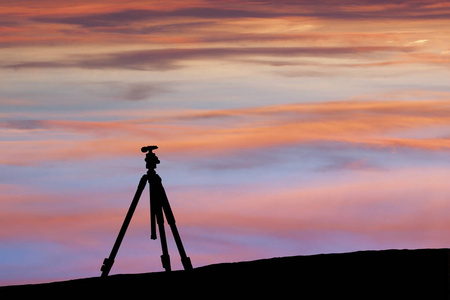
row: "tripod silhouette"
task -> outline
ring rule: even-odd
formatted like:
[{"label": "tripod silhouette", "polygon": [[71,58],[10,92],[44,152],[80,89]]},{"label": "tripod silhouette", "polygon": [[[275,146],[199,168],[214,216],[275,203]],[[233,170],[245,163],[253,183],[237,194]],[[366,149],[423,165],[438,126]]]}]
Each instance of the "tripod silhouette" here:
[{"label": "tripod silhouette", "polygon": [[175,219],[172,211],[160,177],[155,171],[156,167],[160,162],[156,155],[152,151],[158,148],[157,146],[148,146],[140,148],[143,153],[147,153],[145,159],[146,163],[147,173],[143,175],[140,181],[136,192],[124,221],[109,257],[104,259],[101,269],[102,272],[101,277],[107,277],[112,267],[115,258],[141,195],[148,181],[150,188],[150,213],[151,239],[157,239],[156,230],[156,223],[158,226],[161,243],[162,251],[161,259],[162,265],[166,272],[171,270],[170,258],[168,251],[166,236],[164,226],[164,214],[168,224],[169,224],[177,247],[180,255],[182,264],[185,270],[192,270],[192,265],[190,259],[186,254],[178,231],[175,223]]}]

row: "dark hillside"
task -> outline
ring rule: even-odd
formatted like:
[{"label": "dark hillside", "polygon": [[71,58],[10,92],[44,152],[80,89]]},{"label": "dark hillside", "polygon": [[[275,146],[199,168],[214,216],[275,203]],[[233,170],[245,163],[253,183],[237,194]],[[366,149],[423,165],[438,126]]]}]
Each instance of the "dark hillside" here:
[{"label": "dark hillside", "polygon": [[85,299],[103,299],[111,297],[115,299],[135,297],[153,299],[163,297],[170,299],[189,297],[189,299],[215,299],[219,297],[229,297],[235,299],[262,297],[305,299],[332,299],[339,297],[357,299],[448,299],[449,285],[449,249],[422,249],[420,250],[399,250],[363,251],[350,253],[287,257],[267,259],[245,262],[216,264],[197,268],[191,271],[180,271],[139,274],[113,275],[107,278],[90,278],[43,284],[0,287],[0,299],[16,299],[27,296],[47,298],[58,298],[75,297]]}]

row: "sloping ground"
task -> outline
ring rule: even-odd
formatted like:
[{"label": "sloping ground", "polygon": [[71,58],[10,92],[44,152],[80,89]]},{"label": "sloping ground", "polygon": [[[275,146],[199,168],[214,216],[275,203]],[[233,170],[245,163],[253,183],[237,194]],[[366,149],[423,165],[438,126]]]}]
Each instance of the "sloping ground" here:
[{"label": "sloping ground", "polygon": [[22,299],[26,297],[60,299],[71,297],[87,299],[127,299],[132,297],[154,299],[161,297],[168,299],[184,298],[195,299],[222,299],[231,298],[235,299],[267,297],[278,299],[407,299],[449,299],[449,249],[422,249],[418,250],[399,250],[365,251],[349,253],[286,257],[243,262],[218,264],[200,267],[188,272],[180,271],[139,274],[113,275],[106,278],[90,278],[43,284],[0,287],[0,299]]}]

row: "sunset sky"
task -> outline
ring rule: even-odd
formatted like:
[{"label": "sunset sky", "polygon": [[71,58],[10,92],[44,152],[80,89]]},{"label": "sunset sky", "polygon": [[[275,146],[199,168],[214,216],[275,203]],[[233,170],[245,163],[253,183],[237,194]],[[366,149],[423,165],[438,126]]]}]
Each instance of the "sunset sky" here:
[{"label": "sunset sky", "polygon": [[[158,145],[158,174],[162,177],[187,254],[195,267],[216,263],[285,256],[383,249],[450,248],[450,3],[446,1],[377,1],[373,0],[279,1],[186,1],[0,0],[0,285],[35,283],[99,276],[103,258],[108,257],[141,176],[146,172],[142,145]],[[148,191],[144,192],[110,274],[162,271],[160,241],[150,240]],[[173,269],[182,269],[179,256],[167,225],[168,240]]]}]

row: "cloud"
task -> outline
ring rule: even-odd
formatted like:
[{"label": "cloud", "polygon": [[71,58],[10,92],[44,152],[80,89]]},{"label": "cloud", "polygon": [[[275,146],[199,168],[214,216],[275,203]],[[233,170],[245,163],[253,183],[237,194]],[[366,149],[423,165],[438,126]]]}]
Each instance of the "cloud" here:
[{"label": "cloud", "polygon": [[[4,130],[17,130],[26,134],[38,129],[43,139],[25,142],[19,141],[4,141],[1,164],[25,164],[46,161],[67,161],[104,157],[128,156],[141,147],[142,140],[153,140],[168,153],[176,154],[182,152],[184,156],[201,156],[206,152],[213,156],[219,156],[223,154],[262,148],[298,145],[305,145],[317,143],[345,144],[349,147],[365,147],[382,151],[395,151],[401,149],[416,149],[424,151],[450,151],[450,139],[444,135],[436,135],[434,128],[448,126],[450,122],[448,100],[417,100],[413,101],[399,100],[383,101],[351,101],[267,106],[241,109],[219,110],[178,113],[161,117],[132,119],[123,121],[95,122],[79,121],[11,120],[0,124]],[[109,144],[116,145],[105,153],[102,149]],[[54,139],[62,133],[66,134],[68,138]],[[416,132],[413,139],[407,133]],[[232,144],[234,150],[229,149]]]},{"label": "cloud", "polygon": [[119,100],[130,101],[137,101],[148,100],[165,93],[172,89],[172,85],[166,82],[161,82],[157,83],[153,82],[139,82],[125,83],[117,81],[107,81],[105,82],[99,82],[94,85],[101,86],[103,91],[101,93],[105,94],[106,97]]},{"label": "cloud", "polygon": [[12,129],[25,130],[30,130],[41,129],[45,128],[45,123],[44,121],[36,120],[8,120],[10,121],[5,121],[1,123],[0,122],[0,127]]},{"label": "cloud", "polygon": [[144,83],[138,83],[136,84],[132,84],[123,95],[123,99],[128,100],[136,101],[148,99],[149,97],[153,97],[156,95],[158,95],[167,91],[168,90],[160,85]]},{"label": "cloud", "polygon": [[335,158],[332,163],[329,164],[323,167],[318,168],[318,170],[323,172],[348,170],[355,171],[359,171],[363,170],[364,171],[368,170],[372,171],[373,170],[378,171],[383,170],[381,167],[374,165],[367,161],[367,159],[360,159],[340,158]]},{"label": "cloud", "polygon": [[[444,2],[438,1],[425,3],[413,1],[401,1],[397,3],[364,1],[356,2],[352,1],[294,2],[288,1],[256,3],[252,2],[230,2],[228,6],[220,2],[200,1],[194,6],[190,3],[174,3],[164,6],[137,1],[122,3],[107,4],[71,3],[71,10],[66,10],[62,1],[57,4],[36,5],[33,10],[27,10],[20,6],[8,10],[2,15],[5,19],[2,24],[8,29],[8,33],[0,38],[0,45],[10,46],[23,45],[112,44],[140,45],[149,43],[153,45],[187,43],[191,45],[202,43],[211,44],[237,42],[258,43],[311,41],[316,42],[320,39],[339,40],[349,34],[356,33],[366,26],[365,20],[383,20],[389,23],[387,27],[380,26],[378,30],[390,35],[408,36],[416,31],[391,30],[392,26],[428,28],[433,20],[445,21],[449,19],[450,7]],[[349,32],[344,29],[345,25],[341,20],[352,20],[360,24]],[[337,31],[326,37],[326,33],[318,28],[328,27],[333,28],[338,24]],[[365,42],[374,45],[384,45],[386,41],[375,42],[370,38]],[[432,39],[428,37],[413,37],[413,40]],[[357,37],[347,42],[360,43]],[[414,42],[413,46],[425,46]],[[391,20],[395,21],[395,25],[390,25]],[[408,39],[404,44],[412,42]],[[399,25],[397,20],[403,20]]]},{"label": "cloud", "polygon": [[[92,29],[92,33],[109,33],[113,34],[136,35],[157,35],[161,36],[165,34],[176,34],[185,33],[186,35],[186,40],[190,40],[187,37],[189,33],[193,34],[197,30],[202,30],[216,26],[218,24],[214,21],[201,21],[195,22],[177,22],[161,24],[138,26],[117,26],[101,27]],[[195,41],[199,39],[199,37],[190,39]]]},{"label": "cloud", "polygon": [[410,42],[406,44],[407,46],[414,45],[421,45],[426,43],[429,42],[427,39],[421,39],[423,40],[418,40],[411,42]]},{"label": "cloud", "polygon": [[[175,207],[176,217],[184,231],[197,228],[207,232],[237,234],[236,229],[242,234],[275,236],[294,239],[298,232],[319,231],[344,231],[368,235],[374,239],[389,232],[421,234],[417,231],[448,231],[449,223],[447,216],[450,209],[447,199],[449,191],[445,186],[449,171],[444,168],[434,167],[432,168],[408,168],[379,173],[359,173],[358,177],[325,178],[310,180],[305,184],[287,185],[280,181],[273,181],[270,185],[262,186],[236,185],[225,194],[222,189],[195,190],[177,187],[170,190],[170,196]],[[32,211],[12,209],[4,205],[1,214],[4,226],[0,231],[0,240],[28,239],[47,240],[72,245],[92,245],[96,235],[89,234],[93,231],[103,236],[107,233],[114,238],[128,207],[124,204],[119,207],[104,206],[100,209],[98,204],[74,210],[58,210],[70,203],[76,208],[77,198],[64,195],[61,200],[56,195],[36,194],[16,196],[15,201],[26,207],[31,205],[38,209]],[[134,227],[139,228],[138,232],[146,232],[148,228],[148,212],[141,209],[133,220]],[[106,199],[114,199],[118,197],[104,192],[101,196]],[[443,241],[434,240],[435,246]],[[75,196],[79,197],[84,193],[80,192]],[[85,194],[83,199],[90,199]],[[73,240],[73,236],[79,237]]]},{"label": "cloud", "polygon": [[[348,251],[353,247],[357,249],[374,247],[378,248],[389,247],[444,247],[446,242],[441,237],[447,235],[449,222],[446,217],[450,209],[446,201],[448,190],[445,186],[445,179],[448,175],[448,170],[437,168],[413,168],[397,169],[390,172],[360,172],[347,175],[342,173],[338,178],[323,178],[285,185],[281,181],[273,181],[266,185],[260,183],[256,186],[243,185],[225,193],[221,190],[209,190],[205,193],[186,190],[180,199],[195,199],[200,201],[185,207],[178,205],[177,210],[187,228],[196,227],[217,234],[225,232],[236,235],[263,236],[279,238],[281,243],[295,240],[316,245],[316,252],[318,240],[326,239],[325,244],[330,245],[332,235],[346,233],[352,236],[351,240],[358,245],[335,245],[333,251],[344,248]],[[309,234],[317,238],[308,237]]]},{"label": "cloud", "polygon": [[361,63],[343,64],[339,66],[346,67],[382,67],[391,66],[408,65],[421,64],[438,66],[443,67],[450,67],[450,57],[444,53],[418,53],[405,53],[393,58],[384,61],[370,62]]},{"label": "cloud", "polygon": [[57,17],[52,15],[48,16],[37,16],[30,19],[37,22],[71,24],[86,27],[114,27],[136,22],[151,21],[170,18],[191,18],[206,19],[239,18],[264,18],[273,16],[275,14],[242,9],[232,9],[209,7],[186,7],[172,10],[164,10],[126,9],[121,11],[104,13],[86,14],[78,16],[64,17]]},{"label": "cloud", "polygon": [[402,0],[393,2],[391,1],[375,1],[371,0],[363,1],[352,1],[354,0],[340,1],[328,0],[319,2],[297,1],[265,1],[262,6],[271,7],[278,4],[279,10],[286,12],[290,9],[291,15],[300,16],[306,16],[332,20],[341,19],[366,19],[380,20],[387,19],[447,19],[449,15],[449,11],[450,7],[446,1],[430,1],[432,2]]},{"label": "cloud", "polygon": [[159,12],[155,11],[147,10],[124,10],[124,11],[104,13],[86,14],[78,16],[64,17],[52,16],[54,15],[46,16],[41,16],[33,17],[30,19],[36,22],[57,23],[69,24],[78,25],[85,27],[99,27],[118,26],[116,25],[132,22],[136,22],[160,17]]},{"label": "cloud", "polygon": [[[381,173],[359,173],[357,177],[323,178],[287,185],[280,181],[274,181],[269,185],[236,185],[231,189],[225,186],[221,189],[188,188],[180,186],[167,189],[184,245],[195,266],[226,261],[234,261],[284,255],[353,251],[367,249],[444,247],[448,244],[450,207],[447,198],[449,191],[446,181],[449,171],[442,167],[428,168],[409,168]],[[130,195],[115,195],[107,191],[92,195],[85,191],[81,191],[74,195],[64,194],[64,200],[49,192],[38,194],[18,192],[14,200],[15,206],[5,206],[5,200],[15,192],[0,184],[2,209],[0,215],[3,225],[0,229],[0,237],[3,252],[15,251],[14,258],[22,260],[19,266],[4,265],[5,275],[21,266],[45,266],[34,279],[55,274],[62,268],[64,276],[71,278],[97,276],[102,259],[108,255],[128,207]],[[160,271],[160,249],[158,241],[148,241],[149,228],[148,211],[141,206],[145,200],[141,199],[140,205],[133,218],[114,268],[114,272],[147,272],[152,268]],[[63,263],[67,255],[79,255],[77,266]],[[84,206],[100,196],[110,201],[99,205]],[[117,198],[127,198],[120,207],[110,204]],[[145,267],[133,265],[143,259],[151,261]],[[170,252],[175,254],[176,250],[168,237]],[[79,264],[86,263],[80,276]],[[17,203],[21,203],[23,210],[18,209]],[[268,245],[261,248],[261,241]],[[1,278],[2,282],[11,278]],[[50,259],[37,259],[43,256]]]},{"label": "cloud", "polygon": [[192,60],[217,60],[243,58],[249,58],[250,62],[254,62],[254,58],[259,56],[264,57],[345,57],[350,58],[357,54],[357,57],[375,55],[382,53],[411,52],[412,48],[402,47],[368,46],[370,47],[247,47],[243,48],[239,47],[209,48],[187,48],[152,50],[126,51],[116,53],[87,55],[80,55],[67,58],[63,60],[50,62],[36,62],[31,61],[4,65],[3,67],[12,69],[29,68],[67,68],[74,67],[88,69],[122,69],[145,70],[168,70],[182,67],[183,63]]},{"label": "cloud", "polygon": [[217,19],[273,18],[292,17],[311,17],[327,19],[434,19],[448,19],[450,8],[447,3],[439,1],[425,3],[414,1],[401,1],[396,3],[375,1],[339,1],[324,1],[312,3],[305,1],[266,1],[260,4],[244,1],[225,7],[219,3],[205,1],[194,7],[187,5],[179,4],[175,7],[152,9],[142,8],[140,4],[124,6],[117,11],[86,13],[61,17],[53,14],[35,16],[30,19],[36,22],[70,24],[85,27],[115,27],[133,23],[172,19],[202,19],[206,20]]}]

